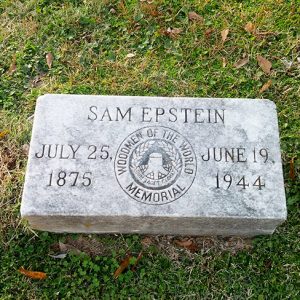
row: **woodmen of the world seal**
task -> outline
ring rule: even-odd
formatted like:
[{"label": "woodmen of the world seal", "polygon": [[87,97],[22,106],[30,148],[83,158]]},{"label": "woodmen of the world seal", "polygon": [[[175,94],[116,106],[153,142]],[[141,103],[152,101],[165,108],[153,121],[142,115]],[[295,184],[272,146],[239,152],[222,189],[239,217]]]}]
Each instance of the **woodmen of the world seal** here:
[{"label": "woodmen of the world seal", "polygon": [[186,138],[176,131],[170,128],[159,126],[151,126],[142,128],[130,134],[120,145],[115,158],[115,172],[117,180],[121,187],[129,196],[138,201],[147,204],[165,204],[173,201],[181,197],[189,188],[192,184],[196,174],[197,166],[196,157],[192,147]]}]

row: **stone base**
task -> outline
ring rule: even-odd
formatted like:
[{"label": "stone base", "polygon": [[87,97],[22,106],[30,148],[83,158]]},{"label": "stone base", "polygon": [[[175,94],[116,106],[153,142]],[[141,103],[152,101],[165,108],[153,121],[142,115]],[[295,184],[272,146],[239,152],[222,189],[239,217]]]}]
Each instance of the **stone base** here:
[{"label": "stone base", "polygon": [[139,217],[119,216],[114,218],[110,217],[84,216],[25,216],[30,223],[32,228],[42,230],[60,233],[64,232],[75,233],[121,233],[126,234],[130,233],[149,234],[191,235],[207,236],[208,235],[231,236],[251,236],[272,234],[277,226],[283,222],[283,219],[253,219],[249,218],[245,219],[237,218],[184,218],[180,217],[176,218],[158,217]]}]

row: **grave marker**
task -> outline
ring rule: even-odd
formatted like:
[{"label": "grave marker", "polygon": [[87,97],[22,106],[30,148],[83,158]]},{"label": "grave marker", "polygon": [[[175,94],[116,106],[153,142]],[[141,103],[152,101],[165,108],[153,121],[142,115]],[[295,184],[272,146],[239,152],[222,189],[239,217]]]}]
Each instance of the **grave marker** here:
[{"label": "grave marker", "polygon": [[268,100],[234,99],[173,98],[153,97],[65,95],[46,95],[39,98],[37,102],[21,209],[21,214],[36,229],[58,232],[106,232],[204,235],[252,235],[272,233],[278,224],[286,220],[286,208],[275,103]]}]

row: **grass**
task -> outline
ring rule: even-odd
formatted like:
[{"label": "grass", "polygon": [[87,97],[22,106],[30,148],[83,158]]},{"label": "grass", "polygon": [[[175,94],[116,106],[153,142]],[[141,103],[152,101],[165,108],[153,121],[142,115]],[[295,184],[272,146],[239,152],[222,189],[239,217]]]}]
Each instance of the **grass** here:
[{"label": "grass", "polygon": [[[175,299],[300,299],[300,240],[299,235],[300,165],[299,161],[300,111],[299,87],[300,71],[299,55],[300,1],[267,0],[249,1],[190,1],[184,0],[124,1],[34,0],[22,1],[2,0],[0,4],[0,131],[9,130],[0,140],[0,299],[81,299],[86,298]],[[288,219],[272,236],[258,237],[249,242],[240,239],[196,238],[198,250],[194,253],[176,246],[175,237],[151,237],[150,246],[144,247],[144,237],[134,235],[106,236],[60,235],[49,233],[33,232],[20,220],[19,209],[26,162],[26,144],[30,142],[31,116],[34,112],[36,98],[45,93],[59,93],[221,97],[269,98],[277,104],[288,210]],[[135,271],[128,271],[115,280],[113,274],[128,251],[135,256],[143,249],[144,253]],[[69,254],[63,259],[55,259],[48,254],[55,254],[58,241],[76,244],[83,254]],[[45,271],[49,277],[43,281],[36,281],[19,274],[18,269],[22,266],[30,270]],[[260,55],[272,62],[272,74],[265,74],[257,64],[256,55]],[[233,65],[247,53],[250,62],[238,70]],[[195,11],[204,18],[203,22],[188,21],[189,11]],[[247,22],[252,22],[257,28],[256,34],[247,32],[244,28]],[[181,28],[182,32],[173,36],[166,33],[168,28]],[[258,91],[269,79],[273,84],[262,94]],[[224,43],[221,39],[221,31],[229,27],[229,35]],[[45,57],[50,52],[53,56],[52,67],[48,67]],[[131,58],[126,57],[130,53],[136,54]]]}]

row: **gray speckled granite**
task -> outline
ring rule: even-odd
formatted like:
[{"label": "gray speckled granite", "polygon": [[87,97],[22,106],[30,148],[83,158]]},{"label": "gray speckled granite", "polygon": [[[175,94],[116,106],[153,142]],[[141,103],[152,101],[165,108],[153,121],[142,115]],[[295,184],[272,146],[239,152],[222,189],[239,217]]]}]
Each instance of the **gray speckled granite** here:
[{"label": "gray speckled granite", "polygon": [[286,220],[286,206],[280,154],[276,108],[273,102],[266,100],[242,99],[170,98],[154,97],[66,95],[45,95],[38,99],[35,116],[20,214],[36,229],[58,232],[122,232],[200,235],[243,235],[247,236],[272,233],[277,225]]}]

